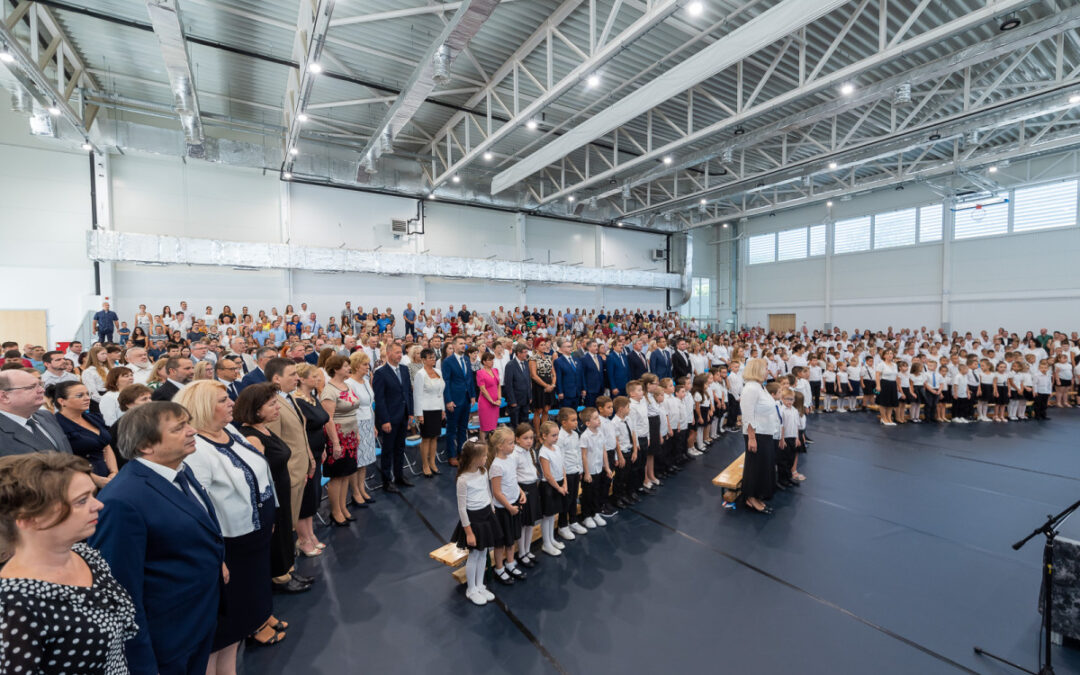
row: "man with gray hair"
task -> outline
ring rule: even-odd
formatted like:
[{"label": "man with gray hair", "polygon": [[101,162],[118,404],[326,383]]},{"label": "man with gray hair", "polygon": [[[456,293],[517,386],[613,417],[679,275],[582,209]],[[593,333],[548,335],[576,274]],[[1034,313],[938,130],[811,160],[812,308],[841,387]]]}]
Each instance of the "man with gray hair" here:
[{"label": "man with gray hair", "polygon": [[135,384],[146,384],[147,381],[153,370],[153,365],[148,356],[146,349],[142,347],[133,347],[125,351],[124,357],[127,365],[132,371]]},{"label": "man with gray hair", "polygon": [[97,528],[89,543],[103,555],[117,581],[127,590],[135,607],[138,633],[123,646],[131,673],[204,673],[209,660],[224,583],[228,582],[223,535],[211,499],[182,460],[195,452],[195,431],[186,408],[171,402],[150,402],[127,412],[120,420],[116,448],[128,461],[97,497],[104,505]]},{"label": "man with gray hair", "polygon": [[238,357],[243,374],[246,375],[257,367],[257,365],[253,357],[246,352],[247,344],[245,338],[241,337],[236,337],[231,340],[229,344],[231,353]]}]

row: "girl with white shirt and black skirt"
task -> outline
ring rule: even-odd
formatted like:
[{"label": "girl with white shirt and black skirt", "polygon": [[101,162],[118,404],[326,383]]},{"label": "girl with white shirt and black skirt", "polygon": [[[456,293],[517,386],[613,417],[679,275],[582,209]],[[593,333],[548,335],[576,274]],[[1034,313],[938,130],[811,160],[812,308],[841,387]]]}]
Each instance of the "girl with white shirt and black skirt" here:
[{"label": "girl with white shirt and black skirt", "polygon": [[879,415],[881,423],[886,426],[895,426],[896,424],[893,420],[894,413],[899,404],[899,397],[897,385],[898,369],[895,360],[895,352],[891,349],[886,349],[882,355],[882,360],[874,367],[874,383],[877,393],[875,401],[879,407]]},{"label": "girl with white shirt and black skirt", "polygon": [[509,428],[501,426],[490,432],[487,440],[489,463],[488,471],[501,538],[494,548],[494,573],[497,580],[506,586],[526,578],[525,572],[518,567],[514,555],[514,548],[521,530],[520,512],[527,498],[517,483],[517,458],[514,454],[514,434]]},{"label": "girl with white shirt and black skirt", "polygon": [[555,526],[557,517],[563,512],[567,499],[568,489],[562,451],[556,445],[560,434],[558,426],[549,420],[540,424],[540,435],[542,446],[539,455],[542,482],[540,486],[542,514],[541,526],[542,530],[543,552],[552,556],[559,556],[566,545],[555,539]]},{"label": "girl with white shirt and black skirt", "polygon": [[536,566],[535,557],[531,551],[533,528],[543,517],[537,467],[537,460],[533,448],[535,433],[531,424],[522,422],[515,431],[515,445],[513,451],[515,463],[517,482],[525,496],[519,515],[519,520],[521,527],[517,550],[517,560],[520,565],[529,568]]},{"label": "girl with white shirt and black skirt", "polygon": [[459,522],[452,536],[452,541],[460,547],[468,547],[469,553],[466,563],[466,597],[475,604],[481,606],[496,598],[484,585],[485,558],[489,549],[501,544],[503,537],[493,509],[491,488],[485,467],[487,456],[486,446],[476,442],[466,442],[459,459],[456,493]]},{"label": "girl with white shirt and black skirt", "polygon": [[762,501],[772,497],[776,486],[775,464],[776,444],[774,437],[779,427],[780,421],[774,398],[764,388],[762,384],[767,372],[766,362],[762,359],[750,359],[742,373],[744,384],[740,400],[742,427],[746,449],[742,488],[745,503],[751,510],[770,515],[773,511]]}]

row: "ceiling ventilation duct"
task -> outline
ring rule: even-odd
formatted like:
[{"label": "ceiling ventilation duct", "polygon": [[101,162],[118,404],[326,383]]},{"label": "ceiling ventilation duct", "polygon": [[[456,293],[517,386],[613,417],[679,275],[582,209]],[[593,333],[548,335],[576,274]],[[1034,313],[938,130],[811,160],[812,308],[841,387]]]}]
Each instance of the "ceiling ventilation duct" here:
[{"label": "ceiling ventilation duct", "polygon": [[194,146],[203,146],[204,139],[199,106],[196,94],[179,7],[176,0],[147,0],[147,10],[161,49],[164,62],[169,78],[174,100],[174,107],[183,128],[190,156],[202,157],[202,149]]},{"label": "ceiling ventilation duct", "polygon": [[894,89],[893,102],[896,105],[903,105],[910,104],[912,100],[912,85],[909,83],[902,83]]},{"label": "ceiling ventilation duct", "polygon": [[11,111],[24,114],[32,114],[33,110],[33,100],[29,93],[21,85],[13,84],[11,94]]},{"label": "ceiling ventilation duct", "polygon": [[445,86],[451,81],[450,69],[452,64],[452,60],[450,48],[445,43],[438,48],[432,60],[432,78],[436,85]]}]

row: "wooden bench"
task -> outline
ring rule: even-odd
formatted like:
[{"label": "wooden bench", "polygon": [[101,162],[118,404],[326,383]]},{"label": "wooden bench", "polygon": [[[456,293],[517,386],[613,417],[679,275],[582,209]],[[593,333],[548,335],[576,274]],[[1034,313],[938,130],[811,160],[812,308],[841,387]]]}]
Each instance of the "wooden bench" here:
[{"label": "wooden bench", "polygon": [[745,451],[732,462],[719,474],[712,481],[713,484],[725,489],[723,495],[725,507],[737,499],[740,490],[743,477],[745,458]]},{"label": "wooden bench", "polygon": [[[468,556],[468,549],[459,548],[455,543],[450,542],[428,553],[430,558],[455,569],[452,575],[459,583],[465,583],[465,569],[463,566]],[[531,542],[535,542],[541,538],[541,529],[540,524],[536,524],[533,529]],[[491,558],[493,561],[493,554]]]}]

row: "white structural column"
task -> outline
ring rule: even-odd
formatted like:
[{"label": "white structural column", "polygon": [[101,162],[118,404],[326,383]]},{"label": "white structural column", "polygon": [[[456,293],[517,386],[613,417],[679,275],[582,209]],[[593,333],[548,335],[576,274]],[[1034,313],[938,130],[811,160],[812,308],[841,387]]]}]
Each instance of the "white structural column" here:
[{"label": "white structural column", "polygon": [[947,198],[945,202],[945,212],[943,221],[942,242],[941,293],[941,326],[947,333],[950,329],[951,321],[951,311],[950,307],[952,280],[951,265],[952,244],[955,228],[955,210],[956,202],[955,198]]},{"label": "white structural column", "polygon": [[301,0],[293,46],[292,57],[299,65],[299,69],[290,69],[287,84],[283,110],[286,132],[283,148],[285,154],[284,171],[291,171],[294,156],[299,152],[298,143],[302,125],[301,116],[305,111],[317,73],[312,70],[312,64],[318,64],[325,44],[327,32],[334,7],[334,0]]},{"label": "white structural column", "polygon": [[824,268],[824,326],[825,330],[831,330],[833,325],[832,314],[832,282],[833,252],[832,254],[834,236],[835,220],[830,213],[830,215],[825,222],[826,234]]},{"label": "white structural column", "polygon": [[491,191],[497,194],[574,151],[578,148],[599,138],[651,109],[661,102],[676,96],[780,39],[846,4],[848,0],[783,0],[779,4],[762,13],[625,97],[612,106],[579,125],[494,177]]},{"label": "white structural column", "polygon": [[[518,261],[524,261],[527,256],[527,219],[524,213],[519,211],[515,213],[514,233],[515,237],[516,257]],[[515,282],[518,292],[518,305],[522,306],[526,303],[527,297],[527,285],[523,282]]]}]

